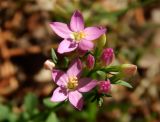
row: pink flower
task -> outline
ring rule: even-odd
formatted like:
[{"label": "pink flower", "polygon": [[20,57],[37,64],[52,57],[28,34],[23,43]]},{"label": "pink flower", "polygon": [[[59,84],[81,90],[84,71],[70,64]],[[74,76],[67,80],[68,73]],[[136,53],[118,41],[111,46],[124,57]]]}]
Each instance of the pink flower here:
[{"label": "pink flower", "polygon": [[111,88],[111,85],[110,80],[106,80],[108,81],[100,81],[98,84],[98,92],[100,93],[104,93],[104,94],[109,92]]},{"label": "pink flower", "polygon": [[89,69],[93,69],[95,62],[95,60],[94,55],[93,57],[90,53],[87,57],[87,66]]},{"label": "pink flower", "polygon": [[105,33],[106,29],[97,27],[89,27],[85,28],[84,26],[84,22],[83,17],[79,11],[75,11],[71,18],[70,25],[70,27],[66,24],[59,22],[52,22],[50,25],[53,30],[56,34],[64,39],[59,45],[58,49],[58,53],[62,54],[63,53],[70,52],[76,49],[76,48],[80,48],[82,50],[89,50],[93,49],[94,45],[92,41],[98,38],[103,34]]},{"label": "pink flower", "polygon": [[63,71],[53,69],[52,73],[52,77],[54,81],[58,86],[53,93],[52,98],[51,96],[51,101],[56,102],[65,101],[63,100],[69,99],[70,103],[75,107],[80,110],[82,109],[83,105],[83,100],[81,91],[82,92],[87,92],[89,91],[96,86],[97,82],[96,80],[92,80],[91,78],[84,78],[80,79],[80,74],[82,70],[82,65],[80,60],[79,59],[75,59],[77,60],[74,60],[69,68],[65,74]]},{"label": "pink flower", "polygon": [[102,61],[104,65],[109,65],[113,62],[115,55],[114,57],[114,52],[112,48],[107,48],[103,50],[101,57]]}]

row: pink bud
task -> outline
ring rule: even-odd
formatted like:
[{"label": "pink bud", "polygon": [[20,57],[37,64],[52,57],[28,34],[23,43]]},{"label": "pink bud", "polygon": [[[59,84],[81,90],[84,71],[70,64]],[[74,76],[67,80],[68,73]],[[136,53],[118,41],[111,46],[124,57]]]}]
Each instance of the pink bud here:
[{"label": "pink bud", "polygon": [[89,69],[93,69],[95,62],[95,60],[94,55],[93,57],[90,53],[87,57],[87,66]]},{"label": "pink bud", "polygon": [[113,62],[115,55],[114,57],[114,52],[112,48],[107,48],[103,50],[101,57],[102,61],[104,65],[109,65]]},{"label": "pink bud", "polygon": [[111,85],[110,80],[106,80],[108,81],[102,81],[98,82],[98,92],[101,93],[108,93],[110,91],[111,87]]},{"label": "pink bud", "polygon": [[56,66],[55,65],[52,61],[48,60],[47,59],[44,63],[44,67],[49,70],[54,70],[52,69]]},{"label": "pink bud", "polygon": [[132,64],[122,64],[122,70],[123,74],[124,74],[128,76],[134,75],[135,74],[137,70],[137,66]]}]

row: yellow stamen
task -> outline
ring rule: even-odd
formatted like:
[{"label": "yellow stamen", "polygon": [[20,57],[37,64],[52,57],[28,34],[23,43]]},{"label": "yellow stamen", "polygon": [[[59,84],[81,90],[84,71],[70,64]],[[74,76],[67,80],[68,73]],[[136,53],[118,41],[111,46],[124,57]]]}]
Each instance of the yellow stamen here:
[{"label": "yellow stamen", "polygon": [[74,76],[72,77],[70,77],[68,82],[67,87],[68,89],[73,90],[78,86],[78,78]]},{"label": "yellow stamen", "polygon": [[76,42],[80,42],[82,39],[86,37],[86,34],[82,31],[78,32],[73,32],[71,36]]}]

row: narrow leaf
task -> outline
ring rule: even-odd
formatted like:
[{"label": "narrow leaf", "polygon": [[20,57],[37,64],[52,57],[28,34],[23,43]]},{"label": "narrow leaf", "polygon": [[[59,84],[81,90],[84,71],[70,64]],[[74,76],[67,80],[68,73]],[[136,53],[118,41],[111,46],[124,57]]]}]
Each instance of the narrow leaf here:
[{"label": "narrow leaf", "polygon": [[131,86],[132,85],[127,82],[122,80],[118,80],[118,81],[114,83],[116,84],[128,87],[129,88],[134,88]]},{"label": "narrow leaf", "polygon": [[57,57],[55,52],[53,48],[51,50],[51,56],[54,63],[57,63],[58,58]]},{"label": "narrow leaf", "polygon": [[100,80],[105,80],[106,76],[106,73],[102,71],[98,71],[95,73],[97,73],[99,77],[97,78]]},{"label": "narrow leaf", "polygon": [[121,71],[121,67],[118,65],[114,66],[108,66],[106,67],[101,69],[102,71],[109,72],[117,72]]},{"label": "narrow leaf", "polygon": [[47,122],[59,122],[57,117],[55,113],[51,112],[53,113],[50,113],[46,121]]},{"label": "narrow leaf", "polygon": [[102,94],[102,96],[108,97],[112,97],[112,95],[110,94]]},{"label": "narrow leaf", "polygon": [[0,104],[0,120],[1,122],[6,120],[7,119],[10,112],[8,107]]},{"label": "narrow leaf", "polygon": [[38,99],[36,95],[32,93],[28,93],[25,97],[24,101],[24,105],[25,111],[29,113],[29,114],[33,114],[33,113],[35,110],[38,104]]},{"label": "narrow leaf", "polygon": [[67,68],[69,63],[69,59],[66,57],[64,57],[64,60],[63,64],[64,62],[64,67]]},{"label": "narrow leaf", "polygon": [[55,107],[60,104],[57,102],[52,102],[51,103],[50,98],[45,98],[44,100],[43,98],[43,103],[46,107],[51,108]]},{"label": "narrow leaf", "polygon": [[120,73],[119,73],[115,75],[110,78],[111,83],[114,84],[122,78],[122,74]]}]

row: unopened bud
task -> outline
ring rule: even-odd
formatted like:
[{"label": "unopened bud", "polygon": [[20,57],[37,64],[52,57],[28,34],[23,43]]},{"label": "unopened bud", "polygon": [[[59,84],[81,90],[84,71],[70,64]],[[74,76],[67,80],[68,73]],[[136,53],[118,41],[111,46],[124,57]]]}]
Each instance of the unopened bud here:
[{"label": "unopened bud", "polygon": [[102,61],[104,65],[109,65],[113,62],[115,55],[114,57],[114,52],[112,48],[107,48],[103,50],[101,57]]},{"label": "unopened bud", "polygon": [[44,67],[49,70],[54,70],[52,69],[56,66],[55,65],[52,61],[48,60],[47,59],[44,63]]},{"label": "unopened bud", "polygon": [[130,76],[135,74],[137,70],[137,66],[132,64],[122,64],[121,69],[122,67],[122,73],[125,75]]},{"label": "unopened bud", "polygon": [[99,48],[103,48],[105,46],[106,42],[106,35],[104,34],[101,36],[100,37],[96,42],[97,42],[97,47]]},{"label": "unopened bud", "polygon": [[104,94],[108,93],[111,89],[111,85],[110,80],[106,80],[108,81],[102,81],[98,82],[98,92],[100,93],[104,93]]},{"label": "unopened bud", "polygon": [[95,62],[95,60],[94,55],[93,57],[90,53],[87,57],[87,63],[86,61],[87,66],[89,69],[93,69]]}]

